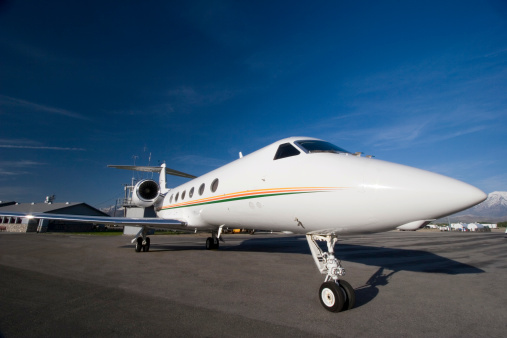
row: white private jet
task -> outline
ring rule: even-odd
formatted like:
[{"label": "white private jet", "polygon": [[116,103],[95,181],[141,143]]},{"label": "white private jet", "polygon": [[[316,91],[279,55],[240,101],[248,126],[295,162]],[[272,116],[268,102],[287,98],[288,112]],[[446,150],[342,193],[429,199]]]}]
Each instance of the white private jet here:
[{"label": "white private jet", "polygon": [[[206,249],[218,249],[223,227],[244,228],[262,230],[286,231],[305,234],[315,262],[325,279],[319,290],[320,302],[328,311],[339,311],[353,308],[355,301],[354,288],[341,278],[346,273],[339,260],[335,257],[334,248],[338,235],[380,232],[394,229],[400,226],[415,228],[427,222],[468,208],[486,199],[486,194],[473,186],[435,173],[354,154],[323,140],[307,137],[291,137],[276,142],[228,164],[199,177],[166,168],[165,163],[158,167],[134,166],[109,166],[116,168],[160,173],[159,182],[148,180],[139,181],[134,188],[133,199],[138,206],[155,208],[158,218],[137,219],[46,214],[12,215],[17,216],[122,225],[140,225],[140,230],[133,242],[137,252],[149,251],[150,239],[146,236],[148,227],[208,231],[212,234],[206,241]],[[173,189],[166,188],[166,173],[193,179]],[[327,251],[322,249],[316,241],[327,242]]]}]

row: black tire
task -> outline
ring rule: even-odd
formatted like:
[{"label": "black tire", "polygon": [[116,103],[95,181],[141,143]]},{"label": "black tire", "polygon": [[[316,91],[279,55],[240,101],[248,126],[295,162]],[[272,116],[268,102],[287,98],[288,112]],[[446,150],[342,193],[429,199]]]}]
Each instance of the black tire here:
[{"label": "black tire", "polygon": [[208,237],[206,240],[206,250],[210,250],[213,249],[213,239],[212,237]]},{"label": "black tire", "polygon": [[342,290],[343,291],[345,296],[345,301],[341,311],[343,311],[352,309],[355,305],[356,298],[355,297],[355,291],[349,283],[344,280],[339,280],[339,285]]},{"label": "black tire", "polygon": [[343,307],[345,300],[344,294],[338,285],[333,281],[329,282],[326,282],[322,284],[319,290],[319,299],[323,307],[327,310],[331,312],[336,312],[340,311]]},{"label": "black tire", "polygon": [[214,238],[213,249],[218,250],[219,248],[219,242],[218,238]]},{"label": "black tire", "polygon": [[147,236],[146,241],[145,250],[143,251],[148,252],[150,248],[150,238],[148,237]]},{"label": "black tire", "polygon": [[135,250],[137,252],[141,252],[142,248],[143,250],[142,242],[142,238],[140,237],[138,237],[136,241]]}]

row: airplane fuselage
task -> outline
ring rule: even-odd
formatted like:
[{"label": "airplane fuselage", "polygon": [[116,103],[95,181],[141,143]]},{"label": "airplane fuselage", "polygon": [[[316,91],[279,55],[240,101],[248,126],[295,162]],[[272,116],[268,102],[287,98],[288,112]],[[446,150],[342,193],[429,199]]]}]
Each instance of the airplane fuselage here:
[{"label": "airplane fuselage", "polygon": [[[215,229],[219,226],[236,227],[264,230],[290,231],[296,233],[321,232],[325,231],[338,234],[386,231],[410,222],[435,219],[467,208],[485,198],[485,194],[475,187],[448,177],[418,169],[375,159],[357,156],[347,152],[306,151],[297,141],[321,141],[306,137],[293,137],[276,142],[251,154],[170,190],[155,206],[159,218],[176,219],[187,224],[190,229]],[[281,146],[294,148],[298,151],[281,158],[276,158]]]}]

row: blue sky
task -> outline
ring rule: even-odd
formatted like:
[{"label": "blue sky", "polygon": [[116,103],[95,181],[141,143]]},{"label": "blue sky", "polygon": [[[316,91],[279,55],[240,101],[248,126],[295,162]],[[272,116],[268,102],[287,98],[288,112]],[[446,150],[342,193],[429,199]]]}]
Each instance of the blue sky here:
[{"label": "blue sky", "polygon": [[[128,183],[133,173],[106,168],[107,164],[134,164],[148,165],[166,161],[169,168],[200,175],[237,158],[239,150],[246,154],[284,137],[304,135],[325,139],[351,151],[360,151],[382,159],[441,173],[470,183],[488,192],[507,189],[507,2],[501,1],[168,1],[0,1],[0,201],[42,202],[46,195],[56,194],[56,202],[83,201],[100,208],[114,203],[115,198],[122,196],[122,183]],[[171,186],[184,182],[178,178],[168,178]]]}]

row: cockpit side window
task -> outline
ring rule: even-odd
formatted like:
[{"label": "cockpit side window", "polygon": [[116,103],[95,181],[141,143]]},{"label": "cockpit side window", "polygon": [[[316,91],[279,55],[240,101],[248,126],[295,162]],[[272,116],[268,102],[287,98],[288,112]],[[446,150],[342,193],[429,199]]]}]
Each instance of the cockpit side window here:
[{"label": "cockpit side window", "polygon": [[300,154],[300,151],[295,148],[292,144],[288,143],[285,143],[280,145],[275,155],[274,160],[280,159],[288,157],[295,156]]}]

